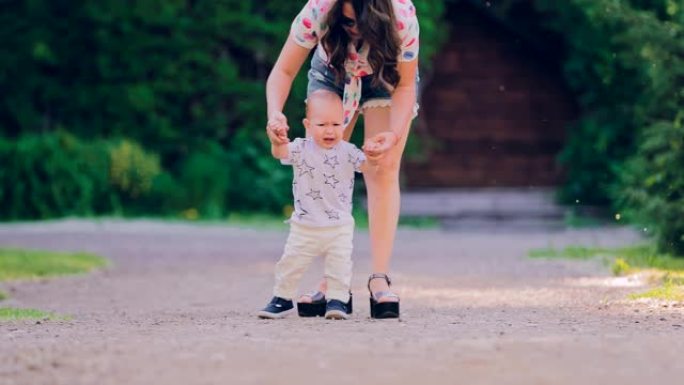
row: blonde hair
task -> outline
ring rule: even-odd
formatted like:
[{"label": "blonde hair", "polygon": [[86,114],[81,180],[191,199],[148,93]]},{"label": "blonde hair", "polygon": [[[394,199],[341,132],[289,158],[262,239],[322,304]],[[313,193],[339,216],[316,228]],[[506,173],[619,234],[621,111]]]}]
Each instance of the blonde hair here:
[{"label": "blonde hair", "polygon": [[328,90],[322,89],[318,89],[309,94],[306,100],[306,117],[308,117],[311,109],[311,105],[320,102],[333,102],[337,103],[342,104],[342,100],[338,94],[334,92]]}]

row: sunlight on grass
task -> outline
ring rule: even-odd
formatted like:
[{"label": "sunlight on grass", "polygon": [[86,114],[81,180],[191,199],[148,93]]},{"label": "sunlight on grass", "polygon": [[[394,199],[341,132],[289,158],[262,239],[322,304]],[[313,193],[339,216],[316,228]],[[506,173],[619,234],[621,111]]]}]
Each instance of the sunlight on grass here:
[{"label": "sunlight on grass", "polygon": [[638,293],[632,294],[628,297],[633,300],[642,299],[656,299],[660,300],[680,302],[684,302],[684,286],[680,285],[670,284],[666,284],[643,293]]},{"label": "sunlight on grass", "polygon": [[95,255],[84,253],[62,253],[37,250],[0,249],[0,281],[37,278],[75,274],[85,273],[104,266],[108,264],[107,260],[101,257]]},{"label": "sunlight on grass", "polygon": [[563,249],[558,249],[548,248],[531,250],[528,255],[532,258],[553,258],[576,259],[588,259],[598,257],[606,257],[623,265],[617,269],[620,273],[628,270],[627,267],[632,268],[653,268],[668,271],[684,271],[684,258],[679,258],[657,252],[654,246],[645,244],[618,248],[600,248],[577,246],[570,246]]},{"label": "sunlight on grass", "polygon": [[630,295],[629,299],[656,299],[670,301],[684,302],[684,258],[678,258],[670,255],[658,253],[653,245],[643,244],[620,248],[596,248],[577,246],[572,246],[561,249],[548,248],[531,250],[528,255],[532,258],[560,258],[580,260],[585,260],[593,258],[602,258],[610,267],[615,276],[624,276],[639,273],[648,275],[648,281],[659,286],[644,293],[638,293]]},{"label": "sunlight on grass", "polygon": [[535,249],[531,250],[528,255],[532,258],[554,258],[577,259],[588,259],[597,256],[596,249],[594,249],[583,247],[571,246],[561,250],[551,248]]},{"label": "sunlight on grass", "polygon": [[10,321],[33,320],[69,320],[72,318],[68,316],[58,315],[53,313],[45,312],[39,310],[33,309],[5,308],[0,308],[0,321]]}]

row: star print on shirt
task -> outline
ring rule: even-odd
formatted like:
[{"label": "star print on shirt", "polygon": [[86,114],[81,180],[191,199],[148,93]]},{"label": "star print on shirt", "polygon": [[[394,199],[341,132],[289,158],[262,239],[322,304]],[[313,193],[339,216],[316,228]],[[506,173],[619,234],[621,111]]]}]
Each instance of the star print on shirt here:
[{"label": "star print on shirt", "polygon": [[354,177],[352,177],[350,181],[350,187],[348,187],[352,190],[353,190],[355,181]]},{"label": "star print on shirt", "polygon": [[323,199],[321,195],[321,191],[320,190],[316,190],[310,189],[309,193],[305,194],[307,196],[311,197],[314,201],[318,199]]},{"label": "star print on shirt", "polygon": [[334,219],[339,220],[339,215],[337,211],[333,210],[325,210],[325,212],[328,216],[328,219]]},{"label": "star print on shirt", "polygon": [[329,157],[328,156],[324,154],[325,159],[324,163],[334,169],[335,169],[336,166],[340,164],[338,160],[338,159],[337,155]]},{"label": "star print on shirt", "polygon": [[290,162],[294,165],[298,167],[299,160],[301,159],[301,151],[302,153],[301,147],[295,145],[288,151],[290,151],[289,156]]},{"label": "star print on shirt", "polygon": [[313,178],[313,172],[311,171],[315,170],[315,168],[311,166],[309,166],[306,162],[306,160],[302,160],[301,164],[297,166],[299,170],[299,175],[300,177],[308,173],[310,177]]},{"label": "star print on shirt", "polygon": [[348,156],[348,162],[354,165],[355,165],[358,159],[351,153],[349,153]]},{"label": "star print on shirt", "polygon": [[295,207],[296,209],[296,213],[297,217],[301,220],[304,216],[308,214],[308,211],[301,207],[301,201],[297,199]]},{"label": "star print on shirt", "polygon": [[341,192],[338,196],[340,202],[344,203],[348,203],[348,198],[346,194],[342,193]]},{"label": "star print on shirt", "polygon": [[339,182],[339,180],[335,178],[335,175],[328,175],[324,173],[325,182],[324,183],[331,186],[334,189]]}]

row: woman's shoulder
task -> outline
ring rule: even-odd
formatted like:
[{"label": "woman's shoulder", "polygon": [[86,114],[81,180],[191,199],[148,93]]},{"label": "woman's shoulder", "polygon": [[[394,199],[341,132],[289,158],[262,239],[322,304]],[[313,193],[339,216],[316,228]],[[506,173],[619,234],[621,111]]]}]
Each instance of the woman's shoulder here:
[{"label": "woman's shoulder", "polygon": [[295,41],[303,47],[311,49],[317,44],[320,37],[326,32],[327,28],[326,21],[328,13],[337,0],[308,0],[293,22],[291,28],[291,33]]},{"label": "woman's shoulder", "polygon": [[395,16],[399,21],[408,20],[412,19],[416,17],[416,8],[411,0],[392,0],[392,4],[395,12]]},{"label": "woman's shoulder", "polygon": [[410,61],[414,59],[418,56],[419,42],[419,25],[416,13],[416,9],[411,0],[392,0],[396,21],[396,26],[399,37],[401,40],[401,52],[399,58],[400,61]]},{"label": "woman's shoulder", "polygon": [[339,0],[309,0],[304,7],[311,10],[315,13],[317,17],[322,18],[327,15],[330,10],[335,4]]}]

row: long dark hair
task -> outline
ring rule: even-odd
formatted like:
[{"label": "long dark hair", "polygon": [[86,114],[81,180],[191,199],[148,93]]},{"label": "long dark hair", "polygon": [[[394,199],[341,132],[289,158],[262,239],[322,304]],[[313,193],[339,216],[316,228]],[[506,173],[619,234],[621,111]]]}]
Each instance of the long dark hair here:
[{"label": "long dark hair", "polygon": [[338,0],[329,11],[327,21],[329,28],[326,34],[322,38],[322,45],[326,52],[330,65],[335,72],[337,81],[342,82],[345,74],[344,63],[347,57],[347,49],[350,39],[343,27],[343,6],[346,2],[351,3],[356,15],[356,22],[363,40],[369,44],[368,61],[373,70],[372,79],[372,84],[375,88],[382,84],[391,90],[399,83],[400,78],[397,68],[397,58],[400,52],[400,40],[396,30],[396,19],[391,0]]}]

